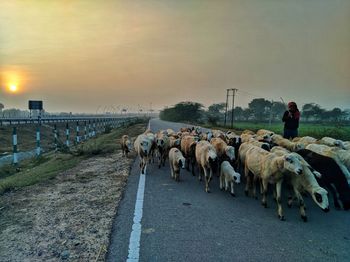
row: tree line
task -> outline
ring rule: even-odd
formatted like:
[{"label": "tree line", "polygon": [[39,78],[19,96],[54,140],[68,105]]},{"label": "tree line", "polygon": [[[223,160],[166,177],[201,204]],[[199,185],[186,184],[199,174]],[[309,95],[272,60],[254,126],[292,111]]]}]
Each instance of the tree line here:
[{"label": "tree line", "polygon": [[[223,123],[225,119],[226,103],[217,103],[210,105],[207,109],[200,103],[187,101],[178,103],[172,107],[167,107],[160,111],[160,118],[169,121],[177,121],[203,123],[208,123],[215,125]],[[233,111],[229,110],[226,116],[227,123],[229,123],[233,114],[234,121],[269,122],[276,122],[281,120],[283,114],[286,109],[286,105],[281,102],[272,102],[262,98],[255,98],[249,103],[247,108],[235,107]],[[349,122],[350,118],[350,110],[342,110],[336,107],[330,110],[325,109],[315,103],[306,103],[299,109],[301,112],[301,121],[310,122]]]}]

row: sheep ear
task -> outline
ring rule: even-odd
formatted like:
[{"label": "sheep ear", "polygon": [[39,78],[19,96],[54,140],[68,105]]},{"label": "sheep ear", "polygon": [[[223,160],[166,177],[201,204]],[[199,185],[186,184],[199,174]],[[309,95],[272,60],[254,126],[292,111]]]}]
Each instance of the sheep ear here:
[{"label": "sheep ear", "polygon": [[313,173],[315,176],[315,177],[320,178],[322,178],[322,174],[317,171],[314,170]]}]

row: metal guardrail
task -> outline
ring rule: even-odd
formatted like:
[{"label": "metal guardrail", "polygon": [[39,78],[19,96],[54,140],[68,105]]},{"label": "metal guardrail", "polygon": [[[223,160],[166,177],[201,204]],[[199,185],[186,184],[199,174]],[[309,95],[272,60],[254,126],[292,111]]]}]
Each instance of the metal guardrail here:
[{"label": "metal guardrail", "polygon": [[76,122],[79,121],[79,122],[84,121],[93,121],[97,122],[104,121],[116,121],[128,119],[134,119],[140,117],[138,116],[96,116],[92,115],[94,116],[69,116],[65,117],[59,116],[55,116],[36,118],[32,117],[32,118],[27,117],[19,118],[1,118],[0,116],[0,126],[5,125],[14,125],[29,124],[50,123]]},{"label": "metal guardrail", "polygon": [[[36,131],[36,147],[35,151],[37,156],[41,155],[42,151],[41,144],[41,137],[40,128],[43,123],[54,123],[53,132],[53,139],[56,151],[58,149],[59,135],[56,123],[65,122],[66,126],[65,133],[63,137],[64,139],[65,137],[64,146],[71,147],[70,138],[74,138],[74,144],[76,145],[98,135],[99,134],[104,132],[109,125],[112,128],[116,128],[135,121],[141,118],[136,116],[130,117],[113,117],[107,116],[103,117],[89,116],[84,117],[54,117],[38,119],[22,118],[0,119],[2,121],[1,125],[11,125],[13,130],[12,141],[13,149],[12,162],[15,166],[19,162],[17,146],[18,139],[17,138],[17,125],[30,124],[37,124]],[[71,130],[69,122],[74,122],[73,126],[74,126],[75,133],[71,132]]]}]

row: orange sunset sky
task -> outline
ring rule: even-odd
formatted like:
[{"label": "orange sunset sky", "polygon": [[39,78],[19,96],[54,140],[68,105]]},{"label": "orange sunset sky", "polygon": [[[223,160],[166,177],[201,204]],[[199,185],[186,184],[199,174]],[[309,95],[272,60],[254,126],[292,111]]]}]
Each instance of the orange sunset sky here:
[{"label": "orange sunset sky", "polygon": [[137,109],[139,105],[148,109],[151,102],[154,110],[183,101],[196,101],[207,105],[225,101],[226,88],[238,88],[236,105],[246,107],[248,102],[257,96],[277,100],[294,100],[300,105],[309,102],[315,102],[326,108],[350,108],[350,0],[220,0],[152,1],[138,0],[130,1],[90,0],[34,1],[0,0],[0,101],[7,108],[14,107],[26,109],[28,99],[44,99],[45,110],[53,112],[95,112],[99,106],[126,106]]}]

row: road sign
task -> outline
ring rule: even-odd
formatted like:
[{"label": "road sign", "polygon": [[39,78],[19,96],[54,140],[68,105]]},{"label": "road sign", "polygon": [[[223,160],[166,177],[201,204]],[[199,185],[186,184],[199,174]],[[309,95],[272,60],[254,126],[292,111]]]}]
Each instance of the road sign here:
[{"label": "road sign", "polygon": [[43,110],[43,101],[39,101],[29,100],[29,110]]}]

